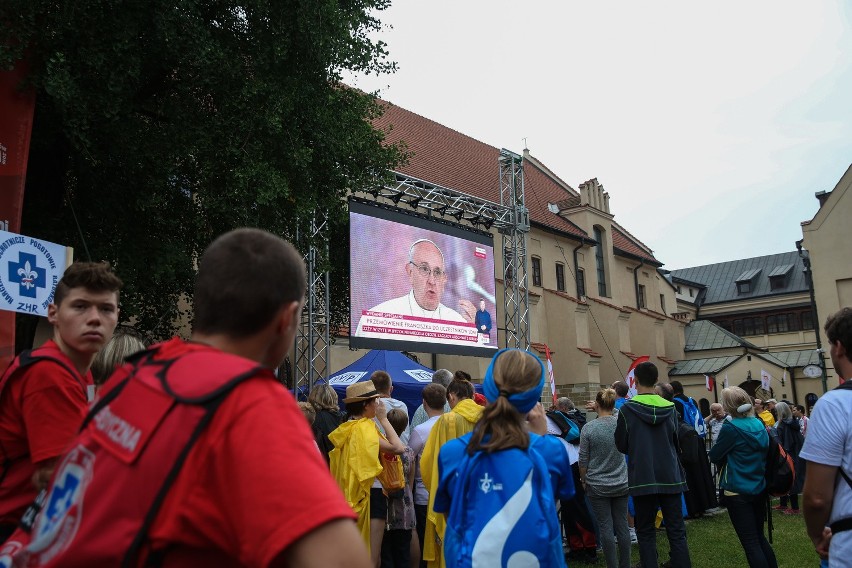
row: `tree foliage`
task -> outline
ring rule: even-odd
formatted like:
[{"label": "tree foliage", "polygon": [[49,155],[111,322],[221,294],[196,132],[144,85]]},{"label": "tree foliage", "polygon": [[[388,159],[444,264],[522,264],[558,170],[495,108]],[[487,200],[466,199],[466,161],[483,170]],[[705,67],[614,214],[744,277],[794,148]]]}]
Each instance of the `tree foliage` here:
[{"label": "tree foliage", "polygon": [[345,194],[352,189],[372,185],[403,157],[399,148],[383,145],[383,137],[369,123],[380,111],[373,96],[341,85],[342,71],[393,72],[384,44],[369,37],[380,24],[373,14],[387,7],[389,0],[146,0],[78,0],[73,2],[5,0],[0,5],[0,66],[8,68],[24,57],[31,67],[26,87],[36,89],[37,99],[25,197],[23,233],[76,247],[75,257],[112,261],[126,285],[122,298],[123,319],[133,318],[141,329],[159,338],[173,332],[180,296],[191,293],[194,259],[215,236],[239,225],[261,227],[293,240],[297,221],[309,219],[316,209],[326,210],[337,232],[345,221]]}]

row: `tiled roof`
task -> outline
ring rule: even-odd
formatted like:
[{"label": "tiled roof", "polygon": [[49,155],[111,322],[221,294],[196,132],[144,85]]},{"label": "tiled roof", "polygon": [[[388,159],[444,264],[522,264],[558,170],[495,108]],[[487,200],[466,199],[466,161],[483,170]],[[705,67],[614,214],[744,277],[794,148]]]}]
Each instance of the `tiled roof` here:
[{"label": "tiled roof", "polygon": [[[390,103],[385,103],[385,113],[374,121],[374,126],[385,132],[387,143],[403,142],[410,154],[408,164],[399,167],[399,172],[431,183],[499,203],[500,197],[498,158],[501,150]],[[524,181],[525,201],[532,223],[576,237],[591,238],[581,227],[549,210],[548,204],[557,204],[560,210],[580,204],[578,195],[558,183],[531,160],[524,160]],[[613,244],[615,248],[660,264],[639,241],[622,229],[613,231]]]},{"label": "tiled roof", "polygon": [[739,359],[742,355],[719,357],[706,358],[689,360],[681,360],[676,362],[674,368],[669,371],[669,376],[674,376],[700,374],[715,374]]},{"label": "tiled roof", "polygon": [[616,226],[613,222],[612,229],[612,243],[614,248],[635,256],[639,257],[657,266],[662,265],[647,248],[643,248],[637,239],[628,236],[627,232]]},{"label": "tiled roof", "polygon": [[782,360],[776,356],[772,353],[757,353],[754,355],[781,368],[788,366],[786,361]]},{"label": "tiled roof", "polygon": [[[694,267],[672,270],[671,275],[674,280],[681,280],[704,284],[707,287],[705,305],[763,296],[807,292],[808,288],[803,272],[804,266],[796,251]],[[777,268],[793,264],[785,287],[771,291],[768,275]],[[737,290],[736,280],[750,273],[754,275],[757,270],[761,272],[754,278],[751,292],[739,294]]]},{"label": "tiled roof", "polygon": [[597,352],[590,348],[581,347],[577,347],[577,349],[592,357],[599,358],[603,357],[601,356],[603,355],[598,352]]},{"label": "tiled roof", "polygon": [[694,320],[687,325],[685,329],[685,343],[684,352],[741,347],[756,349],[760,349],[753,344],[732,333],[725,330],[716,324],[706,320]]},{"label": "tiled roof", "polygon": [[561,291],[543,288],[544,291],[555,295],[571,301],[580,304],[587,303],[566,293]]},{"label": "tiled roof", "polygon": [[819,358],[816,352],[810,348],[806,350],[788,351],[773,352],[772,355],[776,358],[785,363],[786,367],[803,367],[810,364],[819,365]]},{"label": "tiled roof", "polygon": [[579,195],[575,196],[572,196],[556,203],[560,211],[568,209],[579,206],[581,200]]}]

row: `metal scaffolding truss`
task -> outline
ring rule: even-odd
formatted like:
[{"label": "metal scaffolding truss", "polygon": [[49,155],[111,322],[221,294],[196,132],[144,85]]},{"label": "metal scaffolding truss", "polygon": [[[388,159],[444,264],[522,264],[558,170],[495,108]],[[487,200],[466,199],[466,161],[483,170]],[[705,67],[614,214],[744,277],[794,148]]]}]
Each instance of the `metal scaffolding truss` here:
[{"label": "metal scaffolding truss", "polygon": [[526,236],[530,229],[528,210],[525,205],[524,190],[523,162],[522,157],[503,148],[499,160],[499,173],[501,206],[508,208],[513,222],[508,228],[501,229],[504,267],[503,275],[504,285],[505,327],[506,346],[526,349],[530,344],[529,323],[529,304],[527,270],[527,245]]},{"label": "metal scaffolding truss", "polygon": [[[387,199],[395,205],[453,218],[459,223],[464,222],[487,231],[495,226],[502,236],[505,330],[507,346],[525,349],[529,346],[529,312],[528,308],[526,236],[530,229],[529,214],[524,201],[523,168],[522,157],[507,150],[502,150],[498,161],[501,199],[499,204],[393,171],[393,180],[378,187],[358,191],[370,195],[375,199]],[[295,343],[294,384],[297,394],[302,386],[308,392],[319,378],[327,377],[330,370],[330,315],[329,274],[327,267],[329,235],[327,214],[315,215],[305,231],[299,223],[296,240],[304,255],[307,272],[306,302]]]},{"label": "metal scaffolding truss", "polygon": [[328,266],[329,245],[328,240],[328,216],[324,213],[315,213],[308,224],[306,230],[298,222],[296,237],[300,250],[304,251],[307,279],[306,299],[295,343],[295,359],[293,367],[295,392],[299,393],[300,387],[305,387],[304,392],[310,392],[318,378],[326,377],[329,371],[330,319],[329,273],[327,269],[321,271],[321,266]]},{"label": "metal scaffolding truss", "polygon": [[375,199],[382,198],[388,199],[396,205],[405,205],[415,210],[421,209],[428,213],[436,213],[444,217],[453,217],[458,223],[467,222],[475,227],[489,230],[493,227],[500,229],[511,229],[516,226],[513,208],[499,204],[421,180],[398,172],[392,172],[394,180],[376,188],[363,190],[363,192],[372,195]]}]

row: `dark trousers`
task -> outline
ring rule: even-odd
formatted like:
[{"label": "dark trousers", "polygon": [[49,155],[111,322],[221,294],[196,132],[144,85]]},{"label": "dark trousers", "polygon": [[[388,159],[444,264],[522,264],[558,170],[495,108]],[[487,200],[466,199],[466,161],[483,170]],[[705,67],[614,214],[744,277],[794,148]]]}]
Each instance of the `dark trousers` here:
[{"label": "dark trousers", "polygon": [[384,568],[409,568],[410,564],[410,557],[411,529],[395,529],[386,531],[382,542],[381,559],[381,566]]},{"label": "dark trousers", "polygon": [[671,565],[680,568],[692,568],[687,543],[685,526],[682,511],[682,500],[681,493],[675,494],[657,494],[633,496],[635,512],[635,526],[639,547],[640,557],[643,568],[658,568],[655,521],[658,508],[662,511],[666,531],[670,546]]},{"label": "dark trousers", "polygon": [[421,555],[420,568],[427,568],[427,564],[422,560],[422,556],[424,548],[425,529],[428,509],[428,505],[419,505],[415,503],[414,506],[415,510],[416,526],[417,535],[419,540]]},{"label": "dark trousers", "polygon": [[799,510],[799,505],[798,494],[791,494],[785,495],[780,497],[780,504],[783,508],[787,506],[789,500],[790,507],[795,510]]},{"label": "dark trousers", "polygon": [[766,508],[766,497],[762,495],[741,495],[725,496],[724,501],[729,513],[732,524],[744,550],[750,568],[777,568],[778,564],[773,550],[764,534],[764,523]]}]

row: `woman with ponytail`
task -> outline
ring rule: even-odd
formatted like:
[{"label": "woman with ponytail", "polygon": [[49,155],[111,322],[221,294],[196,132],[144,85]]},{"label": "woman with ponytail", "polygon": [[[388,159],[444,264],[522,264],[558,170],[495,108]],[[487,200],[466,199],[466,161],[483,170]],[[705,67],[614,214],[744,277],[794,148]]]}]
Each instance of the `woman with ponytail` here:
[{"label": "woman with ponytail", "polygon": [[443,547],[446,566],[467,568],[475,564],[482,566],[521,566],[564,567],[565,563],[554,497],[571,499],[574,489],[567,455],[558,439],[548,435],[544,411],[539,401],[545,380],[544,368],[540,360],[528,352],[515,349],[503,349],[494,356],[484,379],[483,390],[488,403],[472,432],[446,443],[441,449],[438,462],[439,482],[433,511],[447,515]]},{"label": "woman with ponytail", "polygon": [[617,396],[615,389],[608,388],[598,391],[592,409],[599,417],[587,423],[581,433],[579,455],[579,468],[582,484],[590,500],[594,514],[598,521],[603,550],[608,568],[629,568],[631,560],[631,540],[627,521],[628,481],[627,469],[624,457],[615,446],[613,442],[617,423],[613,412]]}]

